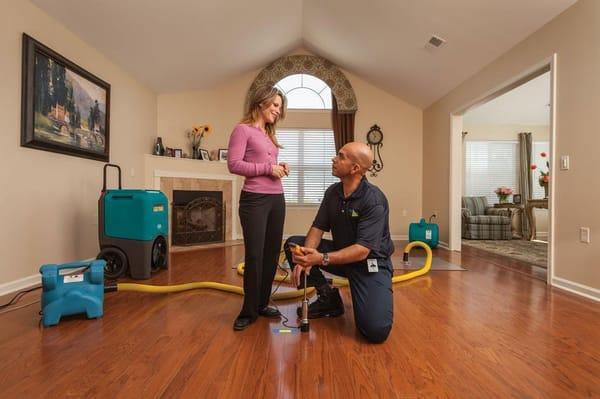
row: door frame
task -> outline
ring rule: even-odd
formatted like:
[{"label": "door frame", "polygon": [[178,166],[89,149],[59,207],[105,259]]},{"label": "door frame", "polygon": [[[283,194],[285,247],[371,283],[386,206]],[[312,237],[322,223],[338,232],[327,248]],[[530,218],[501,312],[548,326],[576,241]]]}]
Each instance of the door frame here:
[{"label": "door frame", "polygon": [[[557,53],[543,60],[491,90],[472,100],[450,113],[450,132],[449,205],[449,250],[461,251],[461,200],[463,184],[462,179],[462,169],[463,147],[462,135],[463,129],[463,115],[469,110],[485,103],[546,72],[550,72],[550,104],[549,137],[550,155],[549,159],[551,176],[557,172],[556,147],[556,111],[557,102],[556,89],[557,67]],[[547,284],[551,285],[554,277],[554,229],[555,213],[553,204],[555,196],[555,179],[551,179],[549,186],[548,211],[549,218],[548,223],[548,247]]]}]

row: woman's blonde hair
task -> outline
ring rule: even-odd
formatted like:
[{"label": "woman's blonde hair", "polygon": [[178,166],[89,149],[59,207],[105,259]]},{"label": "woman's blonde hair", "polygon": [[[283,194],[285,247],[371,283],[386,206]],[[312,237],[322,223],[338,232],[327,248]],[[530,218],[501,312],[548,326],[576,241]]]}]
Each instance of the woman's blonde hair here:
[{"label": "woman's blonde hair", "polygon": [[281,110],[279,118],[273,123],[265,123],[265,129],[268,136],[277,148],[282,148],[278,142],[275,133],[275,126],[279,120],[283,120],[285,117],[286,103],[287,101],[285,95],[278,89],[274,87],[263,86],[258,88],[253,92],[248,104],[248,108],[241,122],[241,123],[253,125],[259,120],[261,108],[262,109],[269,106],[275,101],[275,97],[278,96],[281,98]]}]

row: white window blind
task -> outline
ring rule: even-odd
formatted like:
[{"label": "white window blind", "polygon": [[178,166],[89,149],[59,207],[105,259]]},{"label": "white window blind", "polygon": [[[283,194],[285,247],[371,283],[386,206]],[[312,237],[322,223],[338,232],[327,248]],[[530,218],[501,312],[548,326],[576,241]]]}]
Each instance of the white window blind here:
[{"label": "white window blind", "polygon": [[[548,167],[546,166],[546,162],[549,161],[549,142],[533,142],[532,155],[532,163],[537,165],[537,169],[533,171],[532,178],[532,199],[540,199],[544,198],[545,194],[543,187],[539,185],[540,170],[546,172],[548,171]],[[540,155],[543,152],[547,153],[545,158]]]},{"label": "white window blind", "polygon": [[466,141],[465,146],[464,179],[464,196],[486,196],[489,204],[491,205],[499,201],[494,191],[499,187],[503,186],[512,188],[514,193],[518,193],[518,186],[519,178],[518,173],[519,161],[518,142],[514,141]]},{"label": "white window blind", "polygon": [[280,149],[279,162],[288,162],[291,170],[290,175],[282,179],[286,202],[291,205],[319,205],[328,186],[340,180],[331,174],[331,160],[335,155],[335,146],[332,130],[298,129],[277,129],[278,142],[285,148]]}]

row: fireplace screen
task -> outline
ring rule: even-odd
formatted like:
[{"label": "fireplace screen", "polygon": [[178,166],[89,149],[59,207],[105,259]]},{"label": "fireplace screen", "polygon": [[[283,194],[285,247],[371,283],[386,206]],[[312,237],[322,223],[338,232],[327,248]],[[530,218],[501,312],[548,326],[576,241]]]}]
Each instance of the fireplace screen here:
[{"label": "fireplace screen", "polygon": [[172,223],[172,245],[190,245],[219,242],[223,242],[225,235],[225,210],[222,191],[193,191],[173,190]]}]

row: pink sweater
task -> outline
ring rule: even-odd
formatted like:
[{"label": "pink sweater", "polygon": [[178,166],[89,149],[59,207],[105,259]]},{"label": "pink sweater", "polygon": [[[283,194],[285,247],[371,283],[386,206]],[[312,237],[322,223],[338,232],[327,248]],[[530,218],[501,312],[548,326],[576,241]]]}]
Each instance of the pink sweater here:
[{"label": "pink sweater", "polygon": [[279,149],[273,144],[269,137],[258,128],[253,127],[243,124],[238,124],[234,129],[230,137],[228,149],[228,167],[230,172],[238,175],[245,176],[244,191],[265,194],[279,194],[283,193],[283,187],[280,179],[272,176],[272,165],[277,165]]}]

